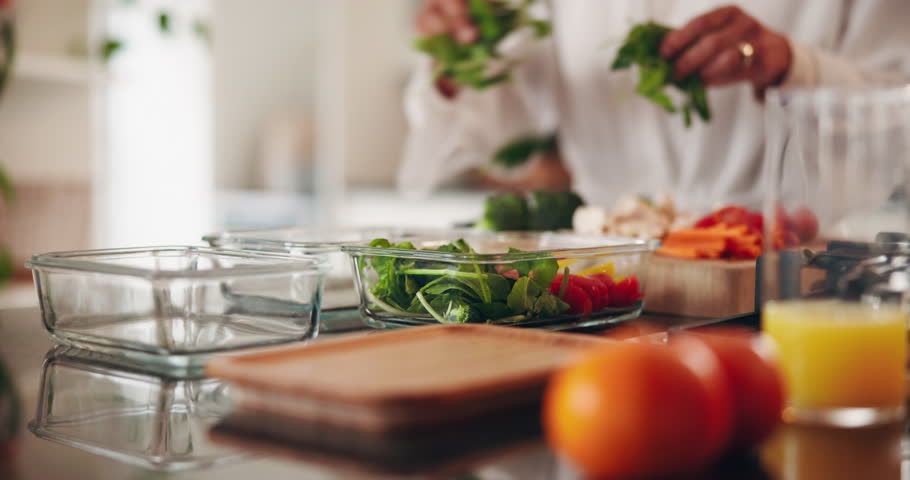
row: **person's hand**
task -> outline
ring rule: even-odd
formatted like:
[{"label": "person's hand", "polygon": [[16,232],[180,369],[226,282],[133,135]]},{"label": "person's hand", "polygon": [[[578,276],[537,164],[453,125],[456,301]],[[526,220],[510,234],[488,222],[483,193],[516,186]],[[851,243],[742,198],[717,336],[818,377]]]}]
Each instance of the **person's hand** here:
[{"label": "person's hand", "polygon": [[[477,28],[473,23],[469,14],[466,0],[427,0],[418,14],[416,20],[416,30],[420,36],[430,36],[440,34],[448,34],[458,42],[462,44],[471,44],[477,40],[479,33]],[[435,84],[442,95],[448,98],[453,98],[458,92],[458,86],[448,78],[438,78]]]},{"label": "person's hand", "polygon": [[718,86],[744,81],[752,82],[757,96],[762,97],[765,89],[778,84],[784,79],[792,64],[792,53],[788,38],[767,28],[755,19],[736,6],[725,6],[696,17],[683,27],[672,31],[665,36],[660,49],[661,57],[674,60],[674,75],[678,80],[696,72],[707,85]]}]

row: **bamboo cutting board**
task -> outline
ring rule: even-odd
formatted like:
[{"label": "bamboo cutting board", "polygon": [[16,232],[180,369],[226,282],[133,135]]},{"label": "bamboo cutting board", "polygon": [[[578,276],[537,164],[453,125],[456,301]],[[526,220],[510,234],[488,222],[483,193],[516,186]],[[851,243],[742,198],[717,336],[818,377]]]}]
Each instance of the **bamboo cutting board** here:
[{"label": "bamboo cutting board", "polygon": [[487,325],[450,325],[411,328],[238,356],[214,359],[206,367],[208,375],[229,381],[236,387],[238,408],[244,412],[281,416],[304,422],[317,422],[369,431],[396,431],[460,421],[498,410],[539,403],[548,376],[580,350],[610,341],[598,337]]},{"label": "bamboo cutting board", "polygon": [[756,268],[756,260],[734,260],[680,259],[657,254],[652,255],[645,273],[645,309],[650,312],[696,317],[717,318],[738,315],[754,311]]}]

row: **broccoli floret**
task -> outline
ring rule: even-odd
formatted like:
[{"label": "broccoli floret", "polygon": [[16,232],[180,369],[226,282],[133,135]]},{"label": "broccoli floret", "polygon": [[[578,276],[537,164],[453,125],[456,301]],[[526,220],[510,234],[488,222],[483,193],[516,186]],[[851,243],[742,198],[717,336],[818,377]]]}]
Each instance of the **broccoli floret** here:
[{"label": "broccoli floret", "polygon": [[528,204],[528,229],[538,231],[544,231],[566,229],[571,229],[573,216],[576,209],[583,204],[583,200],[576,194],[572,192],[545,192],[539,191],[530,193]]},{"label": "broccoli floret", "polygon": [[499,231],[503,231],[526,230],[528,226],[528,204],[524,197],[518,194],[512,193],[505,193],[490,197],[485,201],[483,218],[476,226],[486,230]]}]

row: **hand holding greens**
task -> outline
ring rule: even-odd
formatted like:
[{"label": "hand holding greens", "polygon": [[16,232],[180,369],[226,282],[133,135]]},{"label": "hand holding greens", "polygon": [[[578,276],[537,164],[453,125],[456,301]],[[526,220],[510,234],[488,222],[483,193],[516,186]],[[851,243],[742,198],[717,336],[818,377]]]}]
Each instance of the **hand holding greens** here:
[{"label": "hand holding greens", "polygon": [[415,45],[416,49],[429,55],[437,62],[433,77],[449,77],[457,84],[480,90],[509,80],[508,68],[501,71],[490,71],[491,61],[502,60],[497,49],[501,41],[511,33],[525,27],[531,28],[538,39],[548,36],[551,28],[549,22],[533,18],[528,11],[534,0],[522,0],[518,2],[507,0],[467,0],[470,17],[479,30],[479,36],[476,42],[466,45],[459,43],[447,32],[417,39]]},{"label": "hand holding greens", "polygon": [[677,108],[665,91],[664,86],[672,85],[681,91],[686,98],[681,108],[685,127],[691,126],[693,109],[703,121],[708,122],[711,117],[705,86],[696,73],[681,80],[673,80],[671,62],[659,56],[661,41],[672,28],[652,22],[648,22],[632,28],[620,49],[611,67],[613,71],[629,68],[634,64],[639,66],[639,83],[635,92],[663,107],[667,112],[673,113],[677,112]]}]

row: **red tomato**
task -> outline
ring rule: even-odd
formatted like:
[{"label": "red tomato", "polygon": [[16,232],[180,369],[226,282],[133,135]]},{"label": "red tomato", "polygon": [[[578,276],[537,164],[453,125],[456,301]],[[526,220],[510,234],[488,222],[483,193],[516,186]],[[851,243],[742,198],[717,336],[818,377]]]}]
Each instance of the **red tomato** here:
[{"label": "red tomato", "polygon": [[570,307],[567,313],[574,315],[581,315],[585,316],[591,313],[593,309],[593,304],[591,299],[580,287],[569,285],[566,289],[562,300],[569,304]]},{"label": "red tomato", "polygon": [[748,212],[746,219],[747,224],[750,228],[753,231],[760,234],[763,234],[764,223],[764,219],[762,214],[757,212]]},{"label": "red tomato", "polygon": [[801,241],[805,242],[814,239],[818,233],[819,227],[818,220],[813,212],[809,209],[805,207],[799,207],[791,213],[789,222],[793,231],[798,236]]},{"label": "red tomato", "polygon": [[[602,282],[593,278],[575,275],[570,275],[568,281],[568,285],[580,288],[590,298],[592,305],[592,311],[596,311],[604,308],[608,306],[609,292],[609,287],[605,286]],[[563,281],[563,274],[557,274],[551,284],[550,288],[551,292],[557,295]]]},{"label": "red tomato", "polygon": [[775,208],[775,225],[781,226],[785,230],[792,230],[791,220],[786,210],[782,206],[778,205]]},{"label": "red tomato", "polygon": [[[567,286],[561,298],[564,301],[569,304],[570,308],[566,313],[576,315],[576,314],[587,315],[593,311],[593,303],[591,298],[585,291],[577,285],[572,276],[570,276]],[[563,278],[563,274],[557,274],[550,286],[548,291],[558,296],[561,289]]]},{"label": "red tomato", "polygon": [[786,230],[779,226],[773,233],[773,247],[777,249],[782,249],[798,245],[800,242],[800,237],[794,232],[790,230]]},{"label": "red tomato", "polygon": [[605,273],[598,273],[590,276],[590,278],[600,281],[603,285],[607,287],[608,290],[613,287],[615,283],[613,279],[609,274]]},{"label": "red tomato", "polygon": [[747,220],[750,212],[746,209],[740,206],[731,205],[731,206],[724,207],[715,212],[715,215],[719,222],[725,223],[729,225],[743,225],[747,224]]},{"label": "red tomato", "polygon": [[719,359],[733,392],[734,424],[731,445],[735,448],[748,448],[757,444],[767,437],[780,422],[784,401],[784,384],[781,374],[765,340],[760,335],[745,329],[728,328],[707,329],[690,333],[697,336],[711,348]]},{"label": "red tomato", "polygon": [[593,311],[597,311],[607,307],[609,302],[609,289],[600,281],[590,277],[580,276],[570,276],[570,283],[579,287],[591,298]]},{"label": "red tomato", "polygon": [[[599,276],[588,276],[587,278],[593,283],[598,292],[599,303],[597,301],[594,307],[595,311],[607,308],[609,305],[610,290],[613,284],[612,279],[609,280],[609,283],[604,282]],[[607,274],[600,274],[605,276]]]},{"label": "red tomato", "polygon": [[639,281],[636,276],[631,275],[614,284],[610,292],[609,305],[613,307],[625,307],[633,305],[644,296],[640,291]]},{"label": "red tomato", "polygon": [[685,334],[680,334],[670,337],[670,346],[676,351],[683,363],[687,365],[696,375],[700,380],[704,388],[709,415],[706,423],[707,431],[704,445],[705,449],[704,455],[709,458],[715,458],[725,451],[733,431],[734,413],[733,394],[730,383],[719,358],[708,344],[696,336]]}]

